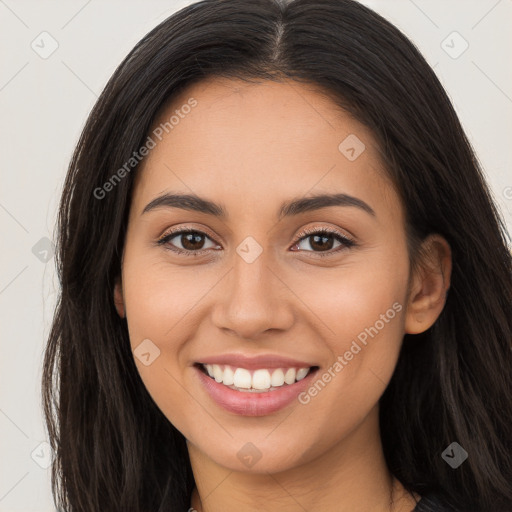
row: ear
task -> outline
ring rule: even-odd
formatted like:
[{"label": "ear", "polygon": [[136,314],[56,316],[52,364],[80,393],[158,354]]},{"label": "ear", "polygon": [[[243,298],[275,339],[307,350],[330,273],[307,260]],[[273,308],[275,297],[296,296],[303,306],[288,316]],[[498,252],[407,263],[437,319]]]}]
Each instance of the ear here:
[{"label": "ear", "polygon": [[125,311],[123,294],[122,287],[121,277],[117,277],[114,289],[114,303],[117,311],[120,317],[123,318],[125,317]]},{"label": "ear", "polygon": [[433,325],[441,313],[444,307],[448,290],[450,286],[452,263],[451,249],[447,241],[440,235],[432,234],[423,241],[420,251],[420,260],[412,276],[405,320],[405,333],[410,334],[417,334],[425,331]]}]

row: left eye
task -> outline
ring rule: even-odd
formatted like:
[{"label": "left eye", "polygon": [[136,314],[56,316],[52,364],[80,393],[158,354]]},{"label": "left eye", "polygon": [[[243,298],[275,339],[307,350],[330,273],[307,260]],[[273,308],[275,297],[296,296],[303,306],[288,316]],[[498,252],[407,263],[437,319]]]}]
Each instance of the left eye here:
[{"label": "left eye", "polygon": [[[327,252],[332,253],[338,251],[340,247],[350,247],[354,245],[354,242],[346,237],[337,232],[333,232],[328,230],[318,230],[304,235],[295,243],[293,247],[299,247],[302,242],[307,242],[312,251],[306,251],[309,252],[318,252],[322,253]],[[339,244],[335,250],[331,250],[335,241]]]}]

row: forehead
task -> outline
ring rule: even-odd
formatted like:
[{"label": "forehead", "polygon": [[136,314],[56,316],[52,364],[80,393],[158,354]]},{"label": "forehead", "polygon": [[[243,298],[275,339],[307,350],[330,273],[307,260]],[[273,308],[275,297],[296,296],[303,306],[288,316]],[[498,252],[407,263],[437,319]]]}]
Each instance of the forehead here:
[{"label": "forehead", "polygon": [[211,78],[193,85],[172,100],[158,115],[150,133],[156,143],[137,174],[135,200],[142,201],[169,190],[206,196],[242,202],[246,207],[243,213],[254,215],[255,207],[260,211],[286,197],[335,191],[357,196],[369,203],[374,195],[384,197],[394,193],[382,167],[376,142],[370,131],[338,106],[329,96],[316,87],[289,81],[283,82],[264,81],[257,83],[221,78]]}]

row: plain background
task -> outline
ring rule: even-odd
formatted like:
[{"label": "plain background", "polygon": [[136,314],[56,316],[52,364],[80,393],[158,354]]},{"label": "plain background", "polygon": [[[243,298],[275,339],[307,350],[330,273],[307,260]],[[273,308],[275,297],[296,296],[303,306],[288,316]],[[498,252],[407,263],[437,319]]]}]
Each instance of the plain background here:
[{"label": "plain background", "polygon": [[[47,444],[40,403],[40,386],[42,353],[58,291],[51,242],[60,192],[70,156],[88,114],[110,75],[133,46],[151,29],[175,11],[193,2],[180,0],[128,1],[82,0],[30,1],[0,0],[0,43],[2,47],[0,81],[1,157],[0,220],[2,239],[0,255],[0,313],[1,317],[0,404],[0,512],[55,511],[50,493],[48,464],[51,459]],[[511,168],[512,86],[511,45],[512,0],[364,0],[365,4],[381,13],[412,39],[433,67],[448,93],[483,166],[508,229],[512,232],[512,175]],[[44,54],[58,44],[57,49],[49,56]]]}]

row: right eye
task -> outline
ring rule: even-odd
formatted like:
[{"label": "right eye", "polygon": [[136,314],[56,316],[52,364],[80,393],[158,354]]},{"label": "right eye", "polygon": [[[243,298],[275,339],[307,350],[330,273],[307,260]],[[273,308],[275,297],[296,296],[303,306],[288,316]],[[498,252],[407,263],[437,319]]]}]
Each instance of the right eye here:
[{"label": "right eye", "polygon": [[[210,240],[215,245],[211,238],[204,232],[194,229],[180,229],[165,233],[157,242],[159,245],[163,245],[167,249],[176,253],[188,256],[197,256],[202,255],[213,247],[204,248],[204,239]],[[181,246],[176,246],[176,242],[170,242],[176,238]]]}]

